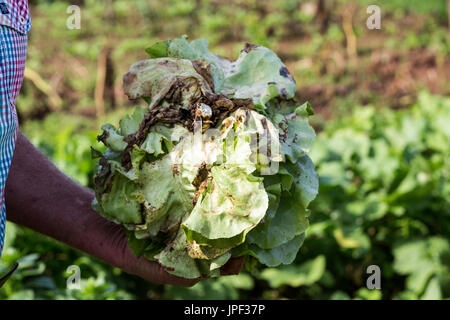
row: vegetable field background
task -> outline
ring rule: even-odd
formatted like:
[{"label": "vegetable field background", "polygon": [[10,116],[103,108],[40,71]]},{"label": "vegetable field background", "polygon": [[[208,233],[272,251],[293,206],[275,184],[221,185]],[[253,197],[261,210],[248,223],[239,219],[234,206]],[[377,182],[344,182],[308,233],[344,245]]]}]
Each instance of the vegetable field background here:
[{"label": "vegetable field background", "polygon": [[[147,58],[143,48],[157,41],[186,34],[192,39],[201,37],[209,40],[211,51],[234,59],[246,42],[264,45],[278,54],[297,81],[297,98],[300,103],[309,101],[315,112],[312,122],[318,134],[311,155],[320,177],[319,195],[311,204],[310,226],[303,246],[293,265],[203,281],[191,288],[153,285],[27,229],[8,223],[5,247],[0,263],[0,272],[19,259],[20,268],[0,291],[0,299],[389,299],[450,299],[450,21],[447,0],[417,1],[398,0],[384,1],[304,0],[242,1],[203,0],[93,1],[30,1],[32,22],[25,79],[17,104],[20,126],[25,135],[63,171],[81,184],[91,188],[95,160],[91,160],[90,145],[101,147],[96,138],[103,123],[115,123],[135,106],[145,106],[140,101],[128,101],[122,90],[122,76],[133,62]],[[381,30],[368,30],[366,7],[376,3],[381,9]],[[81,29],[70,30],[66,27],[67,7],[74,4],[81,7]],[[368,290],[366,267],[375,264],[381,268],[381,290]],[[67,267],[77,264],[81,270],[81,290],[66,289]]]}]

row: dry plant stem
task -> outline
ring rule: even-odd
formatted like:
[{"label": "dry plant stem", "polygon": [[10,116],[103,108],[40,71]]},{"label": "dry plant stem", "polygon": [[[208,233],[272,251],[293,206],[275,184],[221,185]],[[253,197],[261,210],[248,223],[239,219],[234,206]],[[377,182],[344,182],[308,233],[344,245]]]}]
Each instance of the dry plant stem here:
[{"label": "dry plant stem", "polygon": [[353,17],[355,10],[352,6],[348,6],[344,11],[342,15],[342,25],[343,29],[346,39],[346,49],[347,55],[349,59],[352,64],[356,62],[357,56],[357,41],[356,36],[353,29]]},{"label": "dry plant stem", "polygon": [[95,90],[94,95],[95,99],[96,113],[97,117],[103,116],[105,112],[104,99],[105,84],[106,74],[106,70],[107,58],[108,50],[104,48],[100,53],[97,64],[97,70]]},{"label": "dry plant stem", "polygon": [[52,111],[59,111],[62,106],[62,100],[52,85],[48,83],[34,70],[26,66],[24,73],[24,79],[30,80],[36,87],[39,90],[43,93],[48,97],[49,104]]}]

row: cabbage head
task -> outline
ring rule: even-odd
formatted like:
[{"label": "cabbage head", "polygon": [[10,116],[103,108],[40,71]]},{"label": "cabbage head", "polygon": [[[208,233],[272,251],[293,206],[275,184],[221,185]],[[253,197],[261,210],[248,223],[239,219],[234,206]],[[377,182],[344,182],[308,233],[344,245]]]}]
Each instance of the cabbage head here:
[{"label": "cabbage head", "polygon": [[98,138],[106,147],[104,152],[93,149],[93,155],[99,158],[94,177],[95,193],[93,208],[105,218],[122,225],[128,237],[129,245],[135,254],[160,263],[169,273],[186,278],[220,275],[220,268],[232,257],[247,255],[270,267],[293,262],[303,242],[308,224],[308,204],[316,197],[318,190],[318,177],[308,153],[315,138],[315,133],[307,120],[313,113],[309,103],[300,104],[295,101],[296,82],[276,54],[266,47],[247,44],[235,62],[209,52],[207,40],[199,39],[190,42],[183,37],[157,43],[146,49],[151,59],[136,62],[123,77],[124,90],[130,99],[144,99],[149,108],[137,108],[130,114],[121,119],[117,127],[106,123],[102,128],[103,132]]}]

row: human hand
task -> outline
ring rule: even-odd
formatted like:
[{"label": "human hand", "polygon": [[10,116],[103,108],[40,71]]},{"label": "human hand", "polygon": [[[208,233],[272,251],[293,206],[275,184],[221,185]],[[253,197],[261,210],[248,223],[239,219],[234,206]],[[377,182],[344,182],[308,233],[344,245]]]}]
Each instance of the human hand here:
[{"label": "human hand", "polygon": [[[148,281],[155,283],[177,285],[189,287],[206,278],[188,279],[177,277],[168,273],[159,263],[147,260],[145,257],[136,258],[127,245],[124,249],[126,260],[122,269],[127,272],[137,275]],[[238,257],[232,258],[220,269],[221,276],[236,275],[241,271],[245,261],[245,257]]]},{"label": "human hand", "polygon": [[136,257],[127,244],[127,239],[124,232],[122,231],[123,237],[117,241],[117,247],[118,253],[121,257],[120,268],[126,272],[140,277],[149,282],[161,284],[166,284],[189,287],[194,285],[201,280],[201,278],[193,279],[187,279],[175,276],[167,272],[163,266],[156,262],[150,261],[144,257],[136,258]]}]

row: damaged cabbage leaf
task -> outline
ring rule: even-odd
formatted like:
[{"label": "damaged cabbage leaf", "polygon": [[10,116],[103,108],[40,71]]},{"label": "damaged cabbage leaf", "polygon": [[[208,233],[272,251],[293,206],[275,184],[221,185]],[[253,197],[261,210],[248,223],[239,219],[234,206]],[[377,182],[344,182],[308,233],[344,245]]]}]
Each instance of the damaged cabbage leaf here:
[{"label": "damaged cabbage leaf", "polygon": [[251,45],[247,44],[240,54],[237,60],[231,63],[225,71],[225,79],[221,89],[221,93],[238,98],[251,98],[256,106],[266,109],[266,103],[273,98],[279,96],[285,99],[293,99],[296,89],[296,83],[286,67],[276,55],[276,54],[267,48],[260,46]]},{"label": "damaged cabbage leaf", "polygon": [[137,182],[141,187],[137,195],[142,202],[145,209],[145,225],[139,230],[141,237],[146,234],[144,230],[148,230],[150,236],[155,236],[161,229],[167,232],[177,227],[184,215],[192,210],[192,200],[195,189],[193,185],[182,180],[176,172],[173,172],[173,163],[171,158],[167,156],[162,159],[151,163],[144,162]]},{"label": "damaged cabbage leaf", "polygon": [[185,108],[188,108],[206,92],[211,92],[209,85],[203,77],[197,73],[191,61],[184,59],[160,58],[140,61],[132,65],[130,69],[123,77],[124,91],[130,99],[136,99],[144,97],[150,98],[149,110],[156,106],[165,99],[180,105]]},{"label": "damaged cabbage leaf", "polygon": [[307,155],[303,155],[296,163],[292,164],[288,162],[284,164],[288,171],[293,177],[294,188],[291,192],[296,202],[301,204],[306,209],[310,202],[316,197],[318,193],[319,183],[319,179],[312,161]]},{"label": "damaged cabbage leaf", "polygon": [[171,243],[154,258],[161,263],[169,272],[177,276],[192,279],[201,277],[202,275],[197,265],[197,262],[189,256],[187,249],[185,233],[180,228],[176,237],[172,243]]},{"label": "damaged cabbage leaf", "polygon": [[229,60],[211,53],[208,48],[208,41],[205,39],[197,39],[190,42],[189,43],[185,37],[159,42],[147,48],[146,51],[152,58],[159,58],[168,57],[186,59],[197,61],[203,61],[207,62],[206,69],[210,68],[209,72],[207,71],[206,77],[204,72],[202,72],[205,79],[211,78],[212,87],[217,93],[219,92],[224,80],[224,70],[230,64]]},{"label": "damaged cabbage leaf", "polygon": [[120,174],[115,174],[111,182],[111,191],[103,194],[100,200],[103,212],[106,217],[118,222],[126,224],[138,224],[142,222],[142,218],[140,210],[140,205],[135,196],[138,189],[136,184]]},{"label": "damaged cabbage leaf", "polygon": [[276,127],[279,128],[280,136],[280,141],[282,148],[282,152],[287,156],[290,161],[295,162],[309,151],[316,137],[314,129],[308,124],[308,118],[312,113],[309,103],[306,103],[300,106],[289,106],[289,104],[280,107],[276,102],[274,105],[278,105],[285,113],[278,113],[276,109],[268,110],[268,116]]},{"label": "damaged cabbage leaf", "polygon": [[230,238],[235,236],[257,225],[263,217],[266,211],[268,203],[267,195],[260,180],[247,174],[241,169],[237,167],[225,168],[221,166],[216,166],[211,169],[212,180],[205,193],[201,197],[192,211],[188,218],[184,221],[183,225],[189,229],[199,233],[203,236],[209,239]]},{"label": "damaged cabbage leaf", "polygon": [[102,126],[103,133],[97,137],[107,147],[104,153],[93,149],[92,153],[99,161],[95,170],[94,182],[95,198],[93,208],[107,219],[124,226],[130,248],[135,254],[160,263],[169,273],[186,278],[193,278],[219,276],[221,267],[233,256],[251,255],[261,263],[272,267],[293,262],[303,242],[308,224],[308,205],[316,197],[318,190],[318,177],[308,153],[315,138],[315,133],[307,120],[313,113],[310,103],[298,104],[294,99],[296,84],[286,67],[274,52],[265,47],[247,44],[235,62],[211,53],[206,40],[200,39],[189,42],[185,36],[156,43],[145,50],[152,59],[137,61],[123,77],[124,91],[130,99],[145,99],[149,108],[138,108],[131,114],[121,119],[117,128],[109,123]]}]

